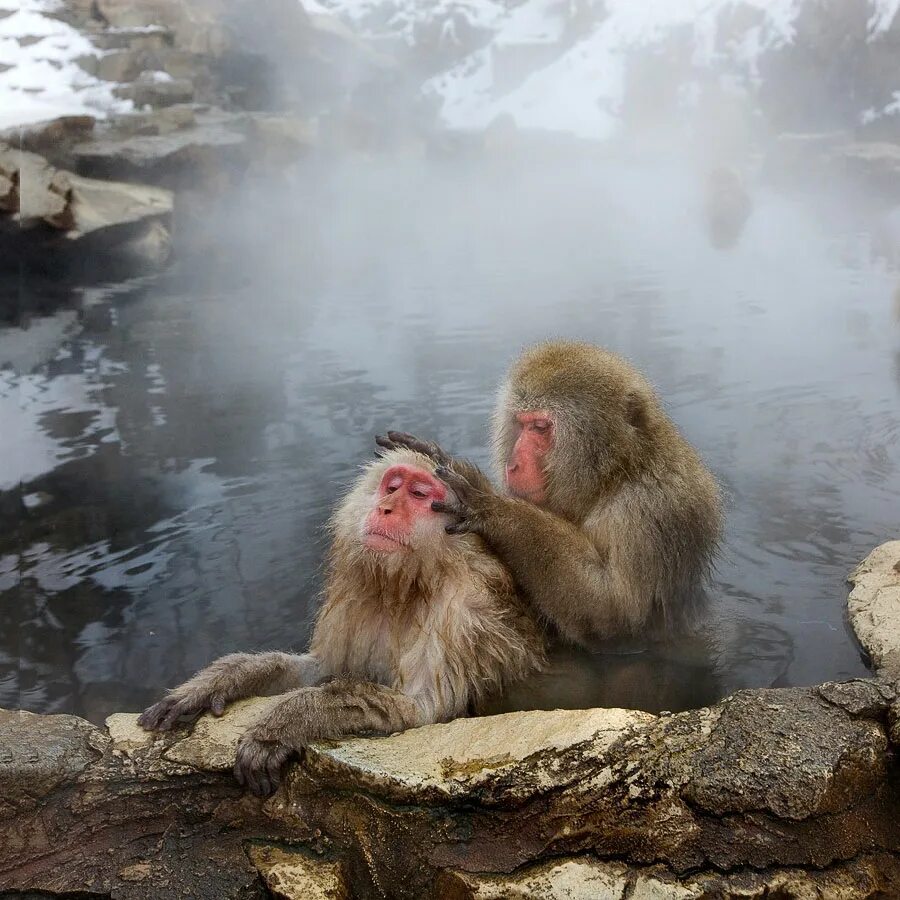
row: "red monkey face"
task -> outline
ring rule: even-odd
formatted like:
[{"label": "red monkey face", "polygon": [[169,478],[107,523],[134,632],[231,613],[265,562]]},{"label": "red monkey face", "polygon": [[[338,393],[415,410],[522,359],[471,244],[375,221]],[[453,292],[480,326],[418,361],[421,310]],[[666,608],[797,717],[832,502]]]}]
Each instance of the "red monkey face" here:
[{"label": "red monkey face", "polygon": [[545,456],[552,449],[554,440],[554,425],[549,412],[545,410],[520,412],[515,416],[518,429],[518,436],[505,466],[505,482],[510,493],[537,504],[543,503],[546,498]]},{"label": "red monkey face", "polygon": [[391,467],[384,473],[377,491],[375,504],[366,517],[364,525],[364,542],[366,547],[380,553],[391,553],[407,551],[428,537],[442,536],[447,517],[431,510],[431,502],[446,499],[447,487],[425,469],[399,463]]}]

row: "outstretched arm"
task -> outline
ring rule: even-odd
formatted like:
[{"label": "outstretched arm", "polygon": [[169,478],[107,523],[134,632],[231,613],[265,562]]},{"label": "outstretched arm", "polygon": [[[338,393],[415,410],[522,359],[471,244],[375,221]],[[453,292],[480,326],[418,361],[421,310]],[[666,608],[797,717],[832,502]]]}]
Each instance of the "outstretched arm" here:
[{"label": "outstretched arm", "polygon": [[138,719],[139,726],[152,731],[166,731],[181,725],[191,724],[205,712],[209,711],[219,717],[229,703],[252,696],[270,696],[304,685],[313,684],[326,673],[322,672],[319,660],[311,654],[295,655],[278,652],[266,652],[257,654],[237,653],[222,657],[181,685],[171,690],[163,699],[144,711]]},{"label": "outstretched arm", "polygon": [[446,529],[449,533],[473,532],[480,535],[508,568],[520,589],[538,612],[554,623],[564,637],[582,644],[623,631],[635,618],[633,606],[635,591],[627,589],[627,571],[612,558],[608,548],[598,548],[580,527],[527,501],[485,493],[453,471],[439,467],[436,473],[456,495],[431,506],[456,518]]},{"label": "outstretched arm", "polygon": [[433,721],[426,709],[411,696],[386,686],[349,678],[340,678],[318,687],[302,688],[289,694],[264,718],[244,735],[238,747],[235,765],[235,777],[257,795],[266,796],[274,792],[280,782],[282,769],[287,760],[314,741],[358,735],[386,735]]}]

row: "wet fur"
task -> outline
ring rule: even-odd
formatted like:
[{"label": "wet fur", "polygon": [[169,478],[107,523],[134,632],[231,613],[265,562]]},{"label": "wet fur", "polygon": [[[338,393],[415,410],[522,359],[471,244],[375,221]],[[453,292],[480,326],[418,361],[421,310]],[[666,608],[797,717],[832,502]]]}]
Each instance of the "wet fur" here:
[{"label": "wet fur", "polygon": [[225,704],[244,697],[294,690],[243,737],[237,753],[236,774],[257,793],[267,794],[277,785],[283,761],[312,741],[355,734],[382,734],[465,715],[508,684],[545,665],[543,639],[532,615],[515,593],[510,575],[475,535],[448,536],[440,525],[414,533],[412,551],[378,555],[362,546],[363,525],[386,469],[400,463],[435,470],[430,458],[407,450],[394,450],[366,467],[329,522],[333,538],[324,601],[317,618],[308,653],[298,656],[282,653],[236,654],[222,658],[173,691],[139,718],[144,728],[164,730],[211,709],[220,713]]},{"label": "wet fur", "polygon": [[619,635],[671,630],[692,611],[714,556],[722,528],[720,493],[714,478],[666,414],[648,381],[622,358],[589,344],[561,341],[542,344],[521,355],[499,391],[493,422],[493,455],[501,473],[517,436],[515,414],[541,408],[551,411],[555,425],[555,444],[546,458],[547,500],[540,508],[525,501],[485,495],[477,530],[512,572],[525,597],[570,640],[584,644]]}]

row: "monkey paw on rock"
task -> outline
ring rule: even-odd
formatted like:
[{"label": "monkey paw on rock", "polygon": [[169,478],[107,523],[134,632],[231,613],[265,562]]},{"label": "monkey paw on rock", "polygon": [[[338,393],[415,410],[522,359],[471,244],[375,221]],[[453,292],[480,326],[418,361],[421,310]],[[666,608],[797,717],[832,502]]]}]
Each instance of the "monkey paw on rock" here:
[{"label": "monkey paw on rock", "polygon": [[293,748],[281,743],[261,740],[248,733],[241,740],[238,746],[234,770],[234,774],[238,782],[257,796],[266,797],[274,793],[280,784],[282,771],[285,764],[296,752]]},{"label": "monkey paw on rock", "polygon": [[177,727],[191,725],[204,713],[208,711],[217,716],[222,716],[229,699],[223,694],[192,690],[185,693],[174,692],[146,709],[137,719],[139,726],[148,731],[169,731]]}]

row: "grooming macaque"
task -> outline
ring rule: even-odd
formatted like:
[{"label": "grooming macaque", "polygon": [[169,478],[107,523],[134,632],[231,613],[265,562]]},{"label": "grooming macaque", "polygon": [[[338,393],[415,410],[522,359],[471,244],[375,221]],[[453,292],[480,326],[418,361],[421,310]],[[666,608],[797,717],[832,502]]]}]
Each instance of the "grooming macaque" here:
[{"label": "grooming macaque", "polygon": [[507,496],[496,492],[472,464],[454,461],[435,445],[396,431],[375,439],[384,448],[413,447],[439,462],[435,473],[453,492],[431,507],[454,518],[447,532],[479,534],[510,570],[522,595],[569,640],[586,645],[611,637],[671,631],[694,605],[713,556],[723,523],[716,481],[665,413],[648,382],[622,358],[589,344],[559,341],[531,348],[514,364],[499,394],[492,428],[495,462],[504,475]]},{"label": "grooming macaque", "polygon": [[466,715],[493,693],[545,664],[540,629],[515,593],[510,575],[475,535],[448,534],[449,515],[433,509],[433,504],[453,502],[448,488],[434,476],[435,463],[428,456],[404,449],[390,452],[368,466],[330,520],[333,537],[325,595],[307,654],[298,655],[276,652],[228,655],[216,661],[141,714],[139,722],[144,729],[162,731],[196,720],[205,711],[220,716],[228,703],[251,696],[289,693],[240,740],[234,772],[240,782],[263,796],[277,788],[285,761],[313,741],[360,734],[381,735]]}]

